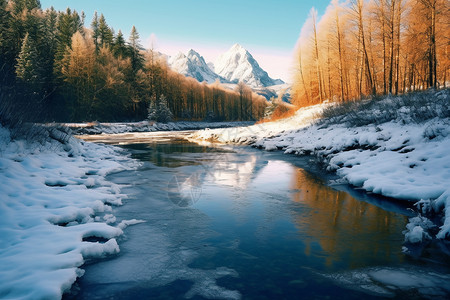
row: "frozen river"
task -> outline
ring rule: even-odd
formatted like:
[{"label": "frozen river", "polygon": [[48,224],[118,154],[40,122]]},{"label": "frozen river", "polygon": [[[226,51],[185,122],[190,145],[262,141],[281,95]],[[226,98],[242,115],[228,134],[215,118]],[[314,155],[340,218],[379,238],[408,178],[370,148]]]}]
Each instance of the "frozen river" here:
[{"label": "frozen river", "polygon": [[405,226],[411,213],[405,204],[366,194],[343,185],[328,186],[330,175],[323,174],[307,159],[242,147],[223,146],[211,147],[189,143],[174,135],[169,138],[162,134],[136,136],[128,135],[93,137],[87,139],[121,145],[143,164],[139,169],[115,174],[108,178],[114,182],[128,186],[121,191],[129,196],[121,207],[113,208],[117,221],[133,219],[146,221],[126,228],[124,236],[119,241],[121,252],[117,256],[85,266],[86,272],[67,299],[173,299],[181,298],[206,299],[353,299],[387,297],[414,299],[425,297],[444,298],[450,293],[448,265],[439,262],[434,251],[426,261],[413,261],[402,253]]}]

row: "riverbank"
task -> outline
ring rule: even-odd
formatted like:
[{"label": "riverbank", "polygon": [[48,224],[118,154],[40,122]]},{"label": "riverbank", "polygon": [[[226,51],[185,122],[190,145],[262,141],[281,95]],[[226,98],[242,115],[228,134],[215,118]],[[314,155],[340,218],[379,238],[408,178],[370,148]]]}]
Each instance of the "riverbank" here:
[{"label": "riverbank", "polygon": [[123,220],[119,222],[112,214],[112,207],[120,205],[126,196],[121,193],[121,186],[108,181],[106,175],[135,167],[136,163],[117,148],[80,141],[74,138],[65,129],[53,128],[37,129],[33,140],[12,139],[10,130],[0,127],[0,189],[1,193],[0,212],[0,299],[59,299],[84,272],[80,267],[88,260],[99,258],[118,253],[120,250],[116,239],[123,233],[122,229],[138,220]]},{"label": "riverbank", "polygon": [[242,127],[253,125],[255,122],[247,121],[223,122],[182,121],[161,123],[150,121],[142,121],[140,122],[108,123],[93,122],[87,123],[65,123],[60,125],[69,127],[75,135],[87,135],[110,134],[145,132],[171,131],[198,130],[208,128],[219,128]]},{"label": "riverbank", "polygon": [[[429,92],[416,96],[400,97],[388,97],[367,102],[359,108],[347,110],[339,108],[334,109],[334,114],[329,114],[334,105],[328,103],[300,109],[293,117],[275,122],[259,124],[245,128],[206,130],[199,131],[187,137],[190,141],[247,144],[269,151],[281,150],[288,154],[305,155],[312,155],[330,171],[339,175],[342,181],[371,192],[398,199],[416,202],[423,217],[412,218],[405,234],[406,241],[414,244],[431,238],[433,230],[437,232],[436,238],[445,239],[450,237],[450,163],[450,120],[448,113],[450,99],[449,90]],[[425,216],[431,216],[436,214],[440,215],[440,228],[436,228]],[[320,118],[324,111],[328,118]],[[343,110],[343,114],[335,113]]]}]

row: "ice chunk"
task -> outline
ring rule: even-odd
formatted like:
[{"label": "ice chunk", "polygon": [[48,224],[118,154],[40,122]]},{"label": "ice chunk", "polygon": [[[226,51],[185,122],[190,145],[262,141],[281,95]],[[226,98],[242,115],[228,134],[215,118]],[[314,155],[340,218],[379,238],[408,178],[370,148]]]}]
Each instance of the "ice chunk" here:
[{"label": "ice chunk", "polygon": [[82,248],[81,252],[84,258],[98,258],[103,257],[109,255],[115,254],[120,252],[119,246],[118,245],[116,239],[111,239],[104,243],[85,243],[85,244]]},{"label": "ice chunk", "polygon": [[118,228],[123,229],[124,229],[129,226],[146,222],[145,220],[139,220],[134,219],[130,220],[124,220],[119,223]]}]

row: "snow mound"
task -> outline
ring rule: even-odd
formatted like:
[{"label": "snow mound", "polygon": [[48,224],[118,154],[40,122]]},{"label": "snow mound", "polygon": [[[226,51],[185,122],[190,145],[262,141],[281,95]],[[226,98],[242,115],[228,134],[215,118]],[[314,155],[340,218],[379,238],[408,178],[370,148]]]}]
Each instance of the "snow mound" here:
[{"label": "snow mound", "polygon": [[[69,136],[58,140],[47,139],[38,143],[11,140],[8,130],[0,127],[0,191],[2,195],[0,205],[0,298],[17,299],[59,299],[84,272],[80,268],[87,258],[96,258],[118,253],[119,248],[115,237],[122,235],[122,229],[97,221],[96,215],[111,212],[111,205],[120,205],[125,195],[121,194],[118,186],[106,180],[105,176],[110,173],[134,167],[134,162],[113,147],[81,142]],[[113,218],[111,214],[106,219]]]}]

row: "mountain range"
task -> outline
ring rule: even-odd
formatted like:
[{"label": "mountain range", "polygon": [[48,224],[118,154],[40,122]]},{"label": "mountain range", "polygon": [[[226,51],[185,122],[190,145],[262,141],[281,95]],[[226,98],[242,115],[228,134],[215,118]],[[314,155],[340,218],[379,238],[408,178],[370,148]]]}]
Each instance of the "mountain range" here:
[{"label": "mountain range", "polygon": [[256,92],[268,98],[278,95],[279,90],[287,88],[285,82],[280,79],[272,79],[265,70],[262,69],[258,63],[250,53],[250,52],[237,43],[226,52],[220,55],[216,61],[207,63],[203,57],[197,52],[191,49],[187,54],[179,53],[176,55],[168,58],[168,63],[171,68],[179,73],[196,79],[200,82],[206,81],[208,83],[212,83],[218,80],[226,86],[231,87],[241,81],[245,83]]},{"label": "mountain range", "polygon": [[214,72],[208,65],[200,54],[195,51],[191,49],[186,55],[180,52],[174,56],[173,56],[168,59],[168,63],[171,68],[179,73],[189,77],[195,78],[200,82],[206,81],[208,83],[213,83],[218,79],[221,83],[227,82],[226,80]]}]

